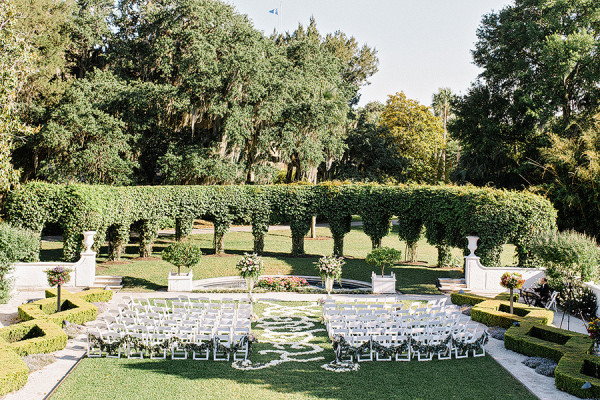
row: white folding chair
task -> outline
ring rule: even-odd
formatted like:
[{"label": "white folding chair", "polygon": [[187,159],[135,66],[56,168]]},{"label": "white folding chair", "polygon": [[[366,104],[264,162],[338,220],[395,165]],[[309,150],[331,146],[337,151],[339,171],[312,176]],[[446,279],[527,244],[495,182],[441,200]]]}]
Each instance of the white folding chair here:
[{"label": "white folding chair", "polygon": [[553,308],[556,313],[557,311],[557,297],[559,293],[558,291],[553,291],[551,295],[550,299],[546,305],[545,308],[549,310],[552,308]]}]

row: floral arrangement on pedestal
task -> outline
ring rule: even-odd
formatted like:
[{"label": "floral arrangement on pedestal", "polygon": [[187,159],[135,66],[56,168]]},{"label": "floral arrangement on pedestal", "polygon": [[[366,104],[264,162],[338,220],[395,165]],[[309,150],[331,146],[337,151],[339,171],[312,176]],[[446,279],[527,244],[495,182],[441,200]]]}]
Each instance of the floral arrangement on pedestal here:
[{"label": "floral arrangement on pedestal", "polygon": [[501,276],[501,280],[500,285],[510,290],[510,313],[513,314],[513,290],[521,288],[525,282],[525,281],[520,273],[512,272],[506,272]]},{"label": "floral arrangement on pedestal", "polygon": [[600,318],[592,318],[588,324],[586,326],[590,338],[594,340],[594,348],[597,354],[600,347]]},{"label": "floral arrangement on pedestal", "polygon": [[331,292],[333,287],[334,280],[336,280],[341,284],[342,267],[346,263],[342,257],[330,256],[323,256],[318,260],[319,261],[312,263],[316,265],[318,271],[320,276],[325,282],[325,287],[329,296]]},{"label": "floral arrangement on pedestal", "polygon": [[261,274],[264,268],[264,263],[262,259],[258,254],[254,253],[250,254],[245,252],[244,255],[238,262],[236,266],[238,270],[241,277],[245,279],[249,293],[251,293],[254,286],[254,282]]},{"label": "floral arrangement on pedestal", "polygon": [[61,312],[61,285],[67,283],[70,279],[70,274],[72,270],[63,266],[59,266],[46,270],[45,271],[49,285],[52,287],[57,286],[57,312]]},{"label": "floral arrangement on pedestal", "polygon": [[306,279],[293,276],[291,277],[274,277],[262,278],[257,282],[256,287],[263,289],[271,290],[276,291],[292,291],[298,288],[307,287],[308,283]]}]

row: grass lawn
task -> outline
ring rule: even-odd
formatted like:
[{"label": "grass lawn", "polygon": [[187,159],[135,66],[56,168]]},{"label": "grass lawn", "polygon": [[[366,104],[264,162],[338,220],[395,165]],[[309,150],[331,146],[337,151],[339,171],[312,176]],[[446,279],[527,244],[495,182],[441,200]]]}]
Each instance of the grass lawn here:
[{"label": "grass lawn", "polygon": [[[106,262],[106,247],[102,247],[97,271],[97,275],[123,275],[125,290],[161,290],[166,288],[168,273],[172,266],[160,259],[160,253],[164,247],[173,241],[173,237],[160,237],[155,245],[152,259],[137,260],[137,244],[128,245],[122,262]],[[317,228],[318,239],[305,239],[306,257],[290,257],[291,235],[289,230],[271,231],[265,236],[265,274],[317,275],[313,264],[321,255],[332,253],[333,241],[328,228]],[[211,277],[237,275],[235,264],[243,253],[252,251],[253,238],[250,232],[231,232],[226,235],[225,242],[226,254],[218,256],[211,254],[213,234],[192,235],[191,240],[202,247],[204,255],[199,265],[194,268],[194,279],[211,278]],[[435,286],[437,277],[462,277],[462,272],[458,270],[431,268],[437,264],[437,249],[423,240],[419,244],[419,260],[427,264],[415,266],[395,266],[394,271],[397,278],[397,289],[404,293],[419,294],[434,294],[439,293]],[[363,232],[361,226],[356,226],[344,239],[344,253],[347,258],[343,273],[344,278],[370,281],[373,268],[365,263],[364,259],[371,249],[370,239]],[[42,260],[60,260],[62,243],[44,241],[41,256]],[[398,240],[397,234],[393,233],[383,239],[383,245],[398,248],[405,255],[405,243]],[[514,247],[507,245],[502,257],[502,263],[506,265],[512,264]],[[461,257],[460,249],[454,249],[455,255]]]},{"label": "grass lawn", "polygon": [[[326,371],[319,366],[334,359],[333,351],[325,332],[315,332],[311,343],[321,346],[325,350],[317,355],[325,356],[325,360],[301,363],[297,362],[286,362],[263,370],[243,371],[234,369],[226,362],[179,360],[151,360],[85,358],[52,396],[52,400],[65,399],[246,399],[454,399],[536,399],[523,386],[489,356],[456,360],[420,362],[365,362],[360,364],[360,371],[341,373]],[[261,356],[258,351],[273,349],[271,344],[258,342],[251,358],[253,362],[265,362],[278,357],[270,353]],[[263,333],[254,323],[253,332],[260,341]],[[260,316],[265,305],[259,302],[255,307],[255,312]],[[299,305],[299,303],[284,303],[288,305]],[[316,328],[325,328],[318,323]]]}]

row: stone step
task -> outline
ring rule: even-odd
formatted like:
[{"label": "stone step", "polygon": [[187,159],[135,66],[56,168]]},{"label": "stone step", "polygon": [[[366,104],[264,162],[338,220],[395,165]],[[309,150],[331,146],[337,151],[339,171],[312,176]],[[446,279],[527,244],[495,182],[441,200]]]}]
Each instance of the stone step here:
[{"label": "stone step", "polygon": [[438,278],[437,286],[441,291],[446,292],[450,292],[462,290],[466,292],[468,291],[465,280],[464,278],[452,279],[454,278]]},{"label": "stone step", "polygon": [[108,287],[112,289],[122,289],[122,276],[96,276],[92,287],[97,288],[103,288]]}]

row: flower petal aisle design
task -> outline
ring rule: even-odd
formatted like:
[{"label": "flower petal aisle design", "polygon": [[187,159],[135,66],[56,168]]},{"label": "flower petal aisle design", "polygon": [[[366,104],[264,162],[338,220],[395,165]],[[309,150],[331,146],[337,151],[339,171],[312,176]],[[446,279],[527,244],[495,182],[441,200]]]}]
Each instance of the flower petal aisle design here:
[{"label": "flower petal aisle design", "polygon": [[323,347],[311,342],[315,339],[314,333],[327,331],[317,327],[320,323],[318,318],[321,313],[321,306],[316,303],[300,306],[289,306],[268,302],[259,302],[268,305],[261,318],[256,324],[255,328],[263,330],[260,341],[262,343],[268,343],[273,345],[273,349],[262,350],[257,353],[262,355],[275,354],[279,357],[264,363],[253,363],[248,360],[235,362],[232,366],[237,369],[246,370],[252,370],[268,368],[286,362],[307,362],[324,360],[324,356],[316,355],[324,351]]}]

